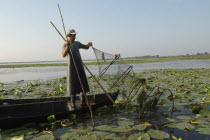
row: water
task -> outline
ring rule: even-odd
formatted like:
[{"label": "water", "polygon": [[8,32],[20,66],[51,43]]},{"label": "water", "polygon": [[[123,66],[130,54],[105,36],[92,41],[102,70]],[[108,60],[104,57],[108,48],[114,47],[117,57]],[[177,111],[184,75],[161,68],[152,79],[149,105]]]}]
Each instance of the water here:
[{"label": "water", "polygon": [[[47,80],[61,77],[65,77],[67,74],[67,67],[65,66],[62,66],[58,67],[37,67],[17,68],[4,68],[0,69],[0,82],[10,82],[22,80]],[[144,63],[132,64],[135,72],[142,72],[146,70],[159,69],[186,69],[193,68],[191,69],[206,68],[210,68],[210,59],[208,60],[188,60],[176,61],[164,62],[148,63]],[[88,67],[91,71],[94,74],[98,74],[98,66],[94,65]],[[87,76],[91,75],[86,71]]]},{"label": "water", "polygon": [[[45,80],[62,77],[66,76],[67,71],[67,67],[66,66],[62,66],[60,67],[42,67],[16,68],[0,69],[0,82],[9,82],[21,80]],[[137,72],[142,72],[146,70],[159,69],[186,69],[193,68],[191,69],[206,68],[210,68],[210,60],[188,60],[186,61],[176,61],[168,62],[148,63],[132,64],[134,67],[134,71]],[[118,113],[118,114],[102,116],[98,117],[98,118],[94,116],[94,119],[96,126],[105,125],[115,125],[124,118],[131,120],[136,120],[137,115],[136,112],[131,114],[126,114],[128,115]],[[195,126],[196,128],[191,130],[190,132],[185,132],[184,130],[164,128],[163,129],[162,131],[164,131],[179,138],[181,137],[186,139],[188,140],[207,139],[205,140],[210,139],[209,135],[200,134],[195,131],[196,129],[200,127],[201,126]],[[55,131],[54,134],[55,137],[58,137],[66,132],[70,128],[60,128]],[[91,126],[91,121],[89,117],[85,116],[85,119],[81,121],[83,122],[78,122],[78,126],[83,126],[83,124],[86,124],[87,126]],[[183,108],[181,112],[176,112],[180,115],[189,115],[191,111],[187,110],[187,112]],[[96,66],[88,66],[93,73],[97,74],[98,67]],[[159,121],[161,119],[155,119]],[[122,133],[116,133],[119,135]],[[90,75],[87,73],[86,71],[87,75]],[[123,132],[122,135],[124,135]]]},{"label": "water", "polygon": [[143,72],[144,70],[159,69],[188,69],[192,68],[193,69],[206,68],[210,68],[210,59],[208,60],[183,60],[177,61],[161,62],[149,63],[145,63],[133,64],[134,68],[134,71],[137,72]]},{"label": "water", "polygon": [[67,60],[61,60],[59,61],[38,61],[24,62],[0,62],[0,65],[11,65],[24,64],[46,64],[59,63],[67,63]]}]

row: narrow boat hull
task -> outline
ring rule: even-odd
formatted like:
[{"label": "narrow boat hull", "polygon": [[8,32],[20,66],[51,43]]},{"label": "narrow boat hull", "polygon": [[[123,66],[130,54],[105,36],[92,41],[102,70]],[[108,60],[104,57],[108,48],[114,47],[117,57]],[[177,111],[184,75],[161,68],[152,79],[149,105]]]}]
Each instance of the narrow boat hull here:
[{"label": "narrow boat hull", "polygon": [[[47,121],[47,117],[51,115],[55,115],[57,120],[66,117],[71,114],[79,114],[89,112],[89,110],[88,106],[84,107],[83,108],[79,107],[80,102],[77,102],[78,109],[77,110],[73,110],[71,111],[68,106],[69,100],[70,102],[70,97],[53,97],[55,98],[51,98],[29,99],[1,99],[0,102],[0,129],[9,128],[13,128],[24,124],[30,122],[42,122]],[[104,105],[111,105],[112,103],[109,99],[105,94],[97,94],[95,95],[87,95],[88,99],[91,103],[91,108],[94,109],[98,107],[100,107]],[[116,92],[114,93],[110,93],[110,96],[114,99],[112,100],[116,100],[118,93]],[[77,97],[77,101],[79,101],[79,97]]]}]

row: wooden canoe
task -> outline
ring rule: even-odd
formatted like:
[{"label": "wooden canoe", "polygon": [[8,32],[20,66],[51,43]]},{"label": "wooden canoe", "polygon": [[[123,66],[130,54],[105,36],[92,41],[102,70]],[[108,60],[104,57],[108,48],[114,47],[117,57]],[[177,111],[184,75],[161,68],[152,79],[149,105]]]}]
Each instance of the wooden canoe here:
[{"label": "wooden canoe", "polygon": [[[77,95],[77,105],[78,109],[76,110],[71,111],[68,106],[68,102],[70,101],[70,97],[59,97],[49,98],[27,99],[1,99],[0,102],[0,129],[9,128],[13,128],[17,126],[23,125],[24,123],[33,122],[42,122],[47,121],[47,117],[51,115],[55,115],[57,119],[60,119],[65,117],[72,113],[75,114],[90,112],[88,106],[82,108],[78,105],[80,104],[79,98]],[[112,103],[109,99],[105,94],[96,94],[94,95],[87,95],[88,100],[91,102],[91,108],[94,109],[98,107],[100,107],[104,105],[111,105]],[[110,93],[110,95],[113,99],[115,101],[118,95],[118,92],[113,92],[115,93]]]}]

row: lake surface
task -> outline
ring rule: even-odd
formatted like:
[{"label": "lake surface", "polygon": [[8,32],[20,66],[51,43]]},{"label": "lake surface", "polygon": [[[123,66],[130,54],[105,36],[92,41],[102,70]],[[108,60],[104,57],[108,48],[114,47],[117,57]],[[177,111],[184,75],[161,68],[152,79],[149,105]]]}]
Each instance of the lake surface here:
[{"label": "lake surface", "polygon": [[[65,77],[67,74],[67,67],[65,66],[62,66],[58,67],[36,67],[16,68],[1,68],[0,71],[0,82],[10,82],[22,80],[47,80],[61,77]],[[130,64],[128,65],[133,65],[134,71],[135,72],[143,72],[147,70],[158,69],[186,69],[193,68],[191,69],[206,68],[210,68],[210,59],[208,60],[186,60],[176,61],[164,62],[146,63]],[[88,67],[91,71],[94,74],[98,74],[98,66],[94,65],[90,65],[92,66],[88,66]],[[86,72],[87,76],[89,76],[89,72]]]}]

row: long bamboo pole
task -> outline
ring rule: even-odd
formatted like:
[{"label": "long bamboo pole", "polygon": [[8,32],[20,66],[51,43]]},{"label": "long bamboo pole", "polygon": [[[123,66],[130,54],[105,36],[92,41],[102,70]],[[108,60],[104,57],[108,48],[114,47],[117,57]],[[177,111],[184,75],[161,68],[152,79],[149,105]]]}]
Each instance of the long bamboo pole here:
[{"label": "long bamboo pole", "polygon": [[66,37],[67,35],[65,27],[64,22],[60,8],[59,4],[58,3],[58,7],[61,18],[62,19],[63,27],[65,35]]}]

